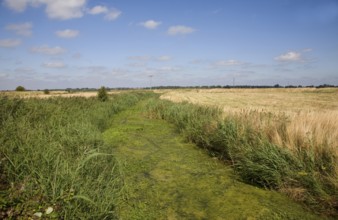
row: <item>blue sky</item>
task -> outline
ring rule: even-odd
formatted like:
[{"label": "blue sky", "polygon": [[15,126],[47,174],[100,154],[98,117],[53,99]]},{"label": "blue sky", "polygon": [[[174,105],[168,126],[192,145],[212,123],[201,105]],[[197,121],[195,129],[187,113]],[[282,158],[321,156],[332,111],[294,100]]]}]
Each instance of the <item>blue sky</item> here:
[{"label": "blue sky", "polygon": [[338,0],[332,0],[172,0],[168,1],[150,0],[2,0],[0,6],[0,90],[15,89],[19,84],[29,89],[75,88],[107,86],[112,87],[132,87],[159,86],[232,85],[235,78],[235,85],[289,85],[318,85],[323,83],[338,85]]}]

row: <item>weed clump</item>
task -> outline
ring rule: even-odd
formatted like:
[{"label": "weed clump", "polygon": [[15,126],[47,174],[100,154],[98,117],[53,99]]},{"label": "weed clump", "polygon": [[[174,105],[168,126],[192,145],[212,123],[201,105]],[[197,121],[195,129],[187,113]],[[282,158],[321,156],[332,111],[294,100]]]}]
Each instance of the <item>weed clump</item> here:
[{"label": "weed clump", "polygon": [[43,93],[46,95],[50,94],[50,91],[48,89],[44,89]]}]

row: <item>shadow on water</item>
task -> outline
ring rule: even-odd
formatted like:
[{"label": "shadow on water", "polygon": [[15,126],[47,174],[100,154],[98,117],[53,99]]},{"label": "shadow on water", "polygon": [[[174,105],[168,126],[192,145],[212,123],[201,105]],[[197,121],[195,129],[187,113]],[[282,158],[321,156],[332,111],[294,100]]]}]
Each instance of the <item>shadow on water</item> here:
[{"label": "shadow on water", "polygon": [[182,137],[176,133],[172,126],[164,121],[147,118],[142,110],[145,103],[140,103],[137,107],[121,113],[115,117],[110,128],[104,134],[105,142],[115,148],[115,155],[121,166],[121,171],[124,182],[124,187],[121,193],[118,209],[120,219],[318,219],[318,217],[311,214],[300,206],[279,193],[262,189],[237,181],[232,169],[215,159],[208,156],[206,152],[189,143],[185,143]]}]

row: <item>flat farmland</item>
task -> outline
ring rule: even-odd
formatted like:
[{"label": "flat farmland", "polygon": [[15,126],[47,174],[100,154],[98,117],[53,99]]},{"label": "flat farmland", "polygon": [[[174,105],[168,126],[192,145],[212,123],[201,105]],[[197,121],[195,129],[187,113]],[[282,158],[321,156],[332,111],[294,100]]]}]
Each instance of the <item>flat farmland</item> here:
[{"label": "flat farmland", "polygon": [[304,111],[302,112],[316,111],[320,112],[325,111],[338,111],[338,89],[336,88],[321,89],[309,88],[305,88],[303,89],[198,89],[176,90],[169,90],[163,93],[162,98],[177,102],[187,101],[196,104],[221,107],[225,110],[239,111],[244,109],[247,110],[258,110],[291,112],[295,112]]},{"label": "flat farmland", "polygon": [[[338,89],[334,88],[322,89],[307,88],[303,89],[219,89],[173,90],[162,93],[161,98],[176,102],[188,102],[199,105],[217,107],[223,112],[224,117],[229,116],[233,116],[244,121],[257,129],[264,129],[274,143],[287,146],[292,149],[301,142],[311,139],[318,145],[329,143],[328,145],[333,148],[333,151],[337,152],[338,146]],[[287,134],[281,134],[278,128],[282,120],[287,128],[283,130]]]},{"label": "flat farmland", "polygon": [[[266,171],[252,168],[263,161],[268,164],[265,168],[272,166],[280,167],[285,166],[276,162],[284,156],[274,157],[275,153],[269,152],[261,148],[265,139],[280,152],[288,152],[295,161],[296,167],[292,168],[295,175],[283,174],[286,178],[276,188],[290,197],[299,201],[308,202],[315,199],[310,194],[322,197],[321,201],[326,201],[324,206],[337,210],[337,197],[335,192],[338,186],[338,88],[317,89],[313,88],[282,89],[204,89],[170,90],[161,94],[161,100],[168,100],[185,105],[192,103],[203,108],[217,108],[221,115],[220,121],[226,121],[203,129],[205,140],[199,140],[208,148],[216,149],[232,161],[234,166],[238,166],[241,171],[248,169],[254,172],[260,170],[260,176]],[[238,165],[234,155],[244,153],[244,155],[255,154],[248,156],[253,163]],[[334,196],[327,200],[324,191],[331,188]],[[217,136],[207,133],[211,130],[224,130]],[[248,175],[248,182],[253,181],[254,176]],[[265,156],[259,155],[258,151],[262,151]],[[295,179],[299,179],[299,183],[294,183]],[[232,148],[240,150],[233,152]],[[251,139],[257,139],[254,143]]]},{"label": "flat farmland", "polygon": [[[83,97],[88,98],[97,96],[97,91],[80,91],[68,92],[64,90],[59,90],[55,91],[49,91],[49,94],[45,94],[44,91],[19,91],[21,92],[15,91],[4,91],[0,92],[0,96],[5,96],[17,98],[42,98],[61,97],[69,98],[72,97]],[[109,95],[122,93],[119,91],[109,91],[108,93]]]}]

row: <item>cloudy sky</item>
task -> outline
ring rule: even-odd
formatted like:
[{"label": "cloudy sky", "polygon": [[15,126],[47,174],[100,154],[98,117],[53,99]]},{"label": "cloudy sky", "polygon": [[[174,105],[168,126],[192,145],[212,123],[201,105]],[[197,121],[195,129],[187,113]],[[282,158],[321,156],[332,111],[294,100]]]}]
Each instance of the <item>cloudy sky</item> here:
[{"label": "cloudy sky", "polygon": [[137,87],[167,85],[229,85],[236,84],[261,85],[288,84],[317,85],[325,83],[338,85],[338,0],[172,0],[168,1],[150,0],[2,0],[0,4],[0,90],[14,89],[20,84],[28,89],[97,87],[101,86],[116,87]]}]

